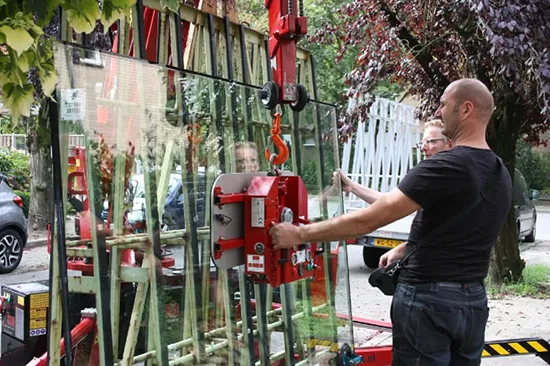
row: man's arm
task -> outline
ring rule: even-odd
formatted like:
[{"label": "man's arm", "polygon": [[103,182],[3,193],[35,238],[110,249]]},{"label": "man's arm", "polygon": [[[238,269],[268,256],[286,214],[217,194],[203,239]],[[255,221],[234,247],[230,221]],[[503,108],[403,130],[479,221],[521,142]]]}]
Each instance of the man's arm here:
[{"label": "man's arm", "polygon": [[350,190],[350,194],[351,193],[370,204],[372,204],[384,195],[386,193],[379,192],[363,186],[359,184],[355,183],[354,183]]},{"label": "man's arm", "polygon": [[297,226],[287,223],[283,223],[275,225],[270,229],[270,232],[275,249],[286,248],[308,242],[320,242],[340,240],[357,237],[373,231],[381,227],[408,215],[418,210],[421,207],[397,188],[384,195],[370,206],[360,210],[344,214],[325,221],[310,224],[302,226]]},{"label": "man's arm", "polygon": [[[334,177],[340,180],[343,191],[351,193],[370,204],[371,204],[381,197],[384,193],[379,192],[363,186],[357,183],[352,181],[349,177],[340,170],[339,170],[334,173]],[[333,183],[334,185],[334,178]]]}]

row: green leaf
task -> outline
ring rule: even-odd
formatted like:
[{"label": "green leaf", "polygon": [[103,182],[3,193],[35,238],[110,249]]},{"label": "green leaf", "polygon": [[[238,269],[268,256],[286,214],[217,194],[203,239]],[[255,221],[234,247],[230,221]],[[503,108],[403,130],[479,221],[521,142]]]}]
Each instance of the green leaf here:
[{"label": "green leaf", "polygon": [[132,9],[136,2],[136,0],[105,0],[103,4],[101,21],[104,27],[105,32],[107,32],[107,27],[111,26],[115,22],[120,19],[124,17],[130,17]]},{"label": "green leaf", "polygon": [[33,62],[35,58],[34,55],[34,51],[30,50],[23,52],[17,59],[16,63],[22,72],[27,73],[30,68],[30,66]]},{"label": "green leaf", "polygon": [[12,83],[18,85],[22,85],[26,83],[26,73],[22,71],[17,63],[17,56],[11,51],[9,57],[10,62],[2,62],[3,68],[2,72],[0,74],[1,79],[2,83]]},{"label": "green leaf", "polygon": [[48,0],[47,2],[46,0],[47,6],[47,12],[45,18],[37,22],[39,26],[43,27],[49,23],[52,17],[59,7],[60,5],[64,5],[64,0]]},{"label": "green leaf", "polygon": [[90,21],[84,14],[77,10],[70,9],[66,11],[67,15],[67,19],[69,23],[76,33],[88,33],[92,32],[96,25]]},{"label": "green leaf", "polygon": [[4,0],[0,0],[0,6],[2,6],[6,5],[6,2]]},{"label": "green leaf", "polygon": [[179,9],[179,0],[160,0],[161,9],[162,8],[166,7],[170,10],[174,12],[177,12]]},{"label": "green leaf", "polygon": [[28,84],[22,86],[11,83],[3,84],[2,92],[2,96],[4,104],[11,113],[13,120],[17,121],[21,115],[29,117],[32,104],[34,100],[33,89],[32,85]]},{"label": "green leaf", "polygon": [[0,27],[0,31],[5,37],[5,43],[12,49],[16,52],[18,56],[23,52],[27,50],[33,46],[34,40],[28,32],[24,29],[18,28],[14,29],[9,26],[5,25]]},{"label": "green leaf", "polygon": [[66,9],[68,23],[70,24],[77,33],[91,33],[95,27],[96,21],[98,19],[100,19],[101,15],[97,1],[93,0],[89,0],[85,1],[81,1],[78,8]]},{"label": "green leaf", "polygon": [[38,49],[38,51],[39,57],[45,60],[48,60],[52,58],[53,56],[52,46],[51,42],[44,42]]},{"label": "green leaf", "polygon": [[109,2],[110,3],[111,3],[114,8],[118,8],[122,9],[126,8],[130,8],[135,5],[136,1],[137,0],[106,0],[105,3]]},{"label": "green leaf", "polygon": [[42,64],[42,68],[38,72],[42,86],[43,92],[46,97],[50,97],[54,90],[57,83],[58,79],[53,61],[52,59],[48,62]]},{"label": "green leaf", "polygon": [[41,80],[43,92],[46,97],[51,97],[52,94],[55,89],[58,79],[57,75],[55,72],[51,72],[47,75],[41,76]]},{"label": "green leaf", "polygon": [[102,13],[101,22],[103,24],[105,33],[107,32],[109,27],[118,20],[124,18],[124,17],[129,15],[127,10],[127,12],[126,13],[122,11],[119,9],[112,9],[107,11],[104,7],[104,12]]},{"label": "green leaf", "polygon": [[28,30],[32,37],[37,38],[43,34],[43,32],[42,28],[41,28],[35,24],[33,24]]}]

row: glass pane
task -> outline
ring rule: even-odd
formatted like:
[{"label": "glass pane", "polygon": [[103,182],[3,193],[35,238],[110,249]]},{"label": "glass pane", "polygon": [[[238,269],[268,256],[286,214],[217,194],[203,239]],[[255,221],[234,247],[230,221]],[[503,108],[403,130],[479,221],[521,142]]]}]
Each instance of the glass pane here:
[{"label": "glass pane", "polygon": [[[93,64],[86,62],[86,52],[73,46],[58,44],[55,53],[56,67],[59,73],[58,98],[59,105],[62,184],[70,203],[66,211],[76,219],[67,222],[65,234],[68,258],[71,319],[71,328],[77,324],[84,308],[97,308],[99,356],[108,358],[112,348],[114,362],[139,362],[156,358],[158,363],[231,364],[271,363],[290,358],[307,363],[329,363],[345,343],[353,344],[346,249],[344,243],[319,243],[313,275],[275,287],[253,281],[243,257],[233,268],[221,269],[212,250],[211,235],[213,205],[212,196],[213,188],[221,174],[239,173],[228,177],[235,182],[250,172],[265,178],[270,167],[264,151],[277,152],[268,140],[273,118],[257,98],[256,89],[162,67],[126,57],[97,53]],[[338,164],[334,107],[311,102],[299,115],[284,107],[282,122],[282,136],[291,151],[281,170],[301,175],[308,193],[300,197],[306,204],[310,222],[342,213],[341,190],[331,186],[331,176]],[[243,210],[227,220],[242,220]]]}]

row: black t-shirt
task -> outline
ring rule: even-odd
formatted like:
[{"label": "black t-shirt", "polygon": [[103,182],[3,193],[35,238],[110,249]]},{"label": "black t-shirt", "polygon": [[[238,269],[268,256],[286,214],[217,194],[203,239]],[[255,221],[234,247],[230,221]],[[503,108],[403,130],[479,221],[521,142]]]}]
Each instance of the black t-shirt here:
[{"label": "black t-shirt", "polygon": [[[511,206],[512,182],[508,171],[503,164],[500,169],[496,154],[490,150],[459,146],[447,151],[441,152],[421,162],[410,171],[397,187],[406,195],[421,206],[414,219],[410,231],[407,250],[411,250],[413,244],[417,249],[407,261],[400,276],[400,281],[411,283],[435,281],[470,281],[483,280],[487,274],[491,250],[496,241]],[[483,198],[475,208],[470,209],[479,196],[484,185],[489,176],[500,171],[500,176],[493,182],[498,182],[488,191],[484,191]],[[446,227],[438,228],[445,223]]]}]

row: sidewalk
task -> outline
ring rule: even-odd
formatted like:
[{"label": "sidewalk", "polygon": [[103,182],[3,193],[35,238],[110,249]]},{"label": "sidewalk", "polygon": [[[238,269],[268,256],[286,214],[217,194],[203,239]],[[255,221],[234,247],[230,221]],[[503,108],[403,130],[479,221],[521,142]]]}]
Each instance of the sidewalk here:
[{"label": "sidewalk", "polygon": [[[46,246],[48,238],[47,237],[47,231],[40,232],[34,233],[33,232],[33,236],[29,238],[26,244],[25,249],[31,249]],[[75,236],[74,229],[74,216],[68,216],[65,221],[66,232],[70,235]]]},{"label": "sidewalk", "polygon": [[[486,340],[490,341],[495,340],[500,340],[539,337],[550,341],[550,299],[543,300],[539,299],[511,297],[508,297],[502,300],[491,300],[489,305],[490,311],[489,319],[486,332]],[[515,356],[513,357],[507,357],[484,359],[481,365],[504,365],[509,366],[521,364],[528,365],[548,365],[543,360],[535,356]],[[550,246],[548,241],[546,246]]]},{"label": "sidewalk", "polygon": [[[539,337],[550,341],[550,299],[536,299],[524,297],[507,297],[501,300],[490,300],[490,312],[486,335],[486,340],[504,340],[514,338],[524,338]],[[527,265],[540,264],[550,265],[550,241],[538,241],[532,244],[523,243],[521,247],[521,255]],[[511,366],[521,364],[539,366],[548,364],[537,356],[515,356],[485,359],[481,364],[485,366],[496,365]],[[546,212],[550,212],[550,206],[545,206]],[[542,211],[537,207],[538,212]]]},{"label": "sidewalk", "polygon": [[[501,300],[490,300],[490,314],[486,334],[486,340],[504,340],[512,338],[526,338],[539,337],[550,341],[550,299],[537,299],[525,297],[507,297]],[[527,265],[542,264],[550,266],[550,241],[537,241],[533,244],[523,243],[520,248],[522,257]],[[519,356],[515,357],[507,357],[486,359],[482,364],[486,366],[493,365],[511,366],[521,364],[538,366],[548,365],[541,358],[534,356]],[[547,206],[548,212],[550,212],[550,206]]]}]

